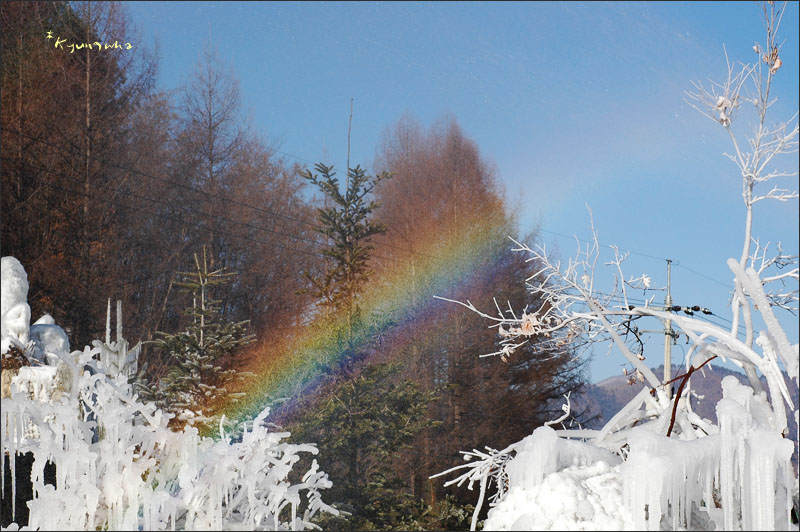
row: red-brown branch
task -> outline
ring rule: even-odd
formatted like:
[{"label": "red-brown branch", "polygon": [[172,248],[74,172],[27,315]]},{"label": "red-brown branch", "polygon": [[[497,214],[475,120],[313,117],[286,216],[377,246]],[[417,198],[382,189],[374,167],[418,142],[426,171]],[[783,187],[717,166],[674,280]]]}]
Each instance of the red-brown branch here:
[{"label": "red-brown branch", "polygon": [[675,396],[674,401],[669,428],[668,427],[667,437],[670,437],[675,423],[677,408],[679,399],[686,384],[694,371],[701,369],[706,364],[718,356],[716,354],[705,361],[698,367],[691,366],[687,373],[676,378],[664,384],[668,384],[679,378],[683,378]]}]

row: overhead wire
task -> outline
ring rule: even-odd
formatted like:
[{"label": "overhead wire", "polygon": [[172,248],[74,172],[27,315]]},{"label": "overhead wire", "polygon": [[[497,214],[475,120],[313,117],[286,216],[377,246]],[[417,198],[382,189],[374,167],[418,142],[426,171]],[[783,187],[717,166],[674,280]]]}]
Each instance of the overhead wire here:
[{"label": "overhead wire", "polygon": [[[313,241],[251,224],[230,219],[209,213],[191,210],[185,207],[178,207],[184,212],[219,219],[254,229],[260,230],[284,236],[289,236],[318,246],[323,244],[317,241]],[[120,203],[97,194],[93,194],[66,188],[56,184],[45,181],[38,181],[43,185],[76,195],[88,197],[123,208],[134,208],[134,207]],[[253,238],[247,235],[236,234],[220,229],[216,229],[221,233],[235,238],[239,238],[272,247],[276,247],[323,258],[327,257],[321,254],[299,249],[290,248],[275,242],[268,242]],[[29,164],[33,168],[40,171],[47,172],[82,185],[82,180],[49,169]],[[155,211],[151,211],[137,207],[141,212],[173,221],[189,223],[184,219]],[[122,194],[166,206],[171,205],[157,199],[144,196],[129,191]],[[621,302],[625,300],[621,294],[615,295],[599,292],[595,292],[599,295]],[[646,303],[644,299],[628,296],[626,300],[641,304]],[[189,224],[202,229],[201,223]],[[705,320],[720,326],[710,319]],[[1,159],[8,160],[7,156]],[[482,280],[491,280],[486,277]],[[140,282],[147,279],[139,279]],[[474,284],[470,286],[477,288]]]},{"label": "overhead wire", "polygon": [[[297,223],[302,223],[315,228],[322,227],[307,221],[278,213],[229,198],[208,193],[199,189],[149,174],[97,159],[101,163],[126,171],[161,181],[171,186],[222,199],[263,213],[284,218]],[[182,212],[212,218],[258,231],[262,231],[305,242],[316,247],[328,246],[327,244],[295,235],[210,213],[195,211],[184,206],[177,206]],[[280,248],[318,257],[327,258],[322,254],[301,249],[291,248],[275,242],[268,242],[245,235],[233,233],[218,228],[219,233],[276,248]],[[175,207],[157,199],[127,191],[123,194],[154,204],[158,204],[169,207]],[[141,212],[173,221],[187,224],[186,220],[155,211],[151,211],[138,207]],[[43,167],[38,167],[26,163],[38,170],[51,173],[82,185],[83,181]],[[65,192],[81,196],[87,196],[86,192],[69,189],[44,181],[39,181],[46,186],[54,187]],[[123,208],[135,208],[95,194],[88,194],[89,197]],[[388,261],[411,264],[411,261],[393,257],[389,258],[375,255],[375,257]],[[688,271],[727,287],[725,284],[692,269],[682,266]],[[639,252],[629,251],[633,254],[658,260],[666,260],[665,258]],[[614,295],[599,293],[598,294],[621,302],[625,300],[621,294]],[[626,300],[639,304],[647,303],[645,299],[628,296]],[[571,238],[566,235],[539,227],[538,230],[565,238]],[[58,149],[64,149],[44,140],[27,137]],[[722,326],[709,318],[697,316],[718,326]],[[489,281],[489,277],[477,276],[477,278]],[[201,228],[201,224],[196,223],[192,226]],[[578,238],[577,240],[588,243],[592,242]],[[422,256],[434,256],[424,253],[418,253]]]},{"label": "overhead wire", "polygon": [[[96,194],[88,193],[84,191],[70,189],[54,183],[41,180],[38,182],[50,188],[75,195],[87,197],[122,208],[135,208],[129,205],[126,205]],[[178,208],[186,213],[199,214],[203,216],[210,217],[248,227],[306,241],[317,246],[325,244],[315,241],[309,241],[301,237],[286,234],[247,223],[233,220],[217,215],[195,211],[182,206]],[[220,233],[254,242],[284,249],[291,249],[281,245],[270,242],[266,242],[244,235],[240,235],[217,229]],[[186,224],[186,221],[166,214],[147,210],[137,206],[136,209],[144,213],[172,221],[179,221]],[[46,172],[82,184],[83,181],[46,168],[29,165],[37,170]],[[128,191],[122,194],[169,207],[165,202]],[[499,416],[508,421],[529,421],[533,423],[541,423],[541,419]],[[324,255],[297,249],[293,251],[324,257]],[[464,410],[468,413],[486,415],[485,411],[480,413],[468,410]],[[453,455],[436,455],[442,458],[451,458],[459,454]],[[244,206],[259,210],[257,207],[241,204]],[[197,190],[190,187],[182,187],[192,190]],[[192,224],[196,227],[200,227],[200,224]],[[401,450],[405,454],[412,454]],[[290,326],[283,329],[292,329]],[[6,156],[2,159],[9,160]]]},{"label": "overhead wire", "polygon": [[[163,213],[125,204],[108,198],[96,193],[88,193],[84,191],[71,189],[43,180],[38,180],[39,184],[71,194],[97,200],[121,208],[135,209],[146,214],[159,217],[173,222],[186,223],[197,228],[204,228],[200,223],[190,223],[186,219]],[[221,216],[194,210],[181,206],[179,209],[185,213],[214,218],[243,226],[305,241],[315,246],[322,246],[326,244],[316,241],[311,241],[298,236],[280,232],[248,223],[241,222]],[[267,242],[247,235],[237,234],[221,229],[215,229],[221,234],[265,245],[269,247],[275,247],[327,259],[327,256],[302,249],[291,248],[275,242]],[[42,172],[46,172],[59,177],[83,185],[82,180],[42,166],[26,163],[30,167]],[[140,195],[131,191],[121,192],[121,196],[131,196],[149,203],[159,204],[163,206],[171,207],[174,206],[158,199]],[[411,263],[402,259],[387,258],[379,255],[374,255],[375,258],[391,261]],[[145,281],[156,277],[152,276],[148,278],[138,279],[138,281]],[[486,277],[476,276],[487,281],[492,279]],[[2,159],[9,161],[9,157],[2,157]],[[470,286],[477,288],[474,284]]]},{"label": "overhead wire", "polygon": [[[247,235],[241,235],[218,229],[221,234],[250,241],[268,246],[295,251],[304,254],[325,258],[322,254],[300,249],[289,248],[279,243],[265,241],[253,238]],[[155,211],[151,211],[138,207],[141,212],[165,219],[187,224],[186,220]],[[78,191],[44,181],[39,181],[43,185],[79,196],[87,196],[86,191]],[[123,208],[135,208],[89,192],[88,197]],[[81,180],[66,175],[46,168],[29,165],[38,170],[47,172],[82,185]],[[181,207],[184,212],[217,218],[234,223],[239,222],[226,218]],[[159,200],[139,195],[129,191],[123,194],[167,206],[169,205]],[[240,225],[273,233],[284,236],[288,235],[266,228],[260,227],[245,223],[238,223]],[[600,295],[622,303],[625,299],[621,294],[613,295],[600,292],[595,292]],[[627,301],[642,304],[647,303],[644,299],[628,296]],[[190,224],[198,228],[202,228],[201,223]],[[318,242],[313,241],[308,242],[315,245],[322,245]],[[721,325],[705,318],[709,322],[721,327]],[[295,237],[301,240],[307,240],[300,237]],[[739,325],[740,329],[743,329],[743,325]],[[147,279],[139,279],[140,282]],[[482,280],[489,280],[487,277]],[[478,286],[470,285],[474,288]]]},{"label": "overhead wire", "polygon": [[[311,222],[272,211],[229,198],[157,176],[108,162],[96,157],[90,157],[93,161],[115,168],[133,173],[143,177],[159,180],[171,186],[226,201],[258,211],[277,216],[318,229],[324,229],[319,225]],[[247,226],[255,229],[274,233],[291,238],[302,240],[314,245],[332,247],[328,244],[267,228],[209,213],[203,213],[184,207],[179,207],[187,213],[198,214],[212,217],[232,223]],[[73,154],[80,157],[85,157],[85,155],[78,154],[66,148],[22,133],[22,135],[34,141],[40,142],[50,147]],[[372,258],[403,263],[411,265],[412,261],[396,257],[387,257],[372,253]],[[45,168],[37,168],[28,162],[24,163],[39,170],[43,170],[83,184],[83,181],[72,178],[62,173],[55,172]],[[170,206],[156,199],[138,195],[129,191],[126,195],[132,195],[141,199]],[[415,254],[435,259],[435,255],[419,252]],[[393,244],[387,243],[390,248],[403,249]],[[17,133],[14,129],[0,128],[9,132]],[[10,163],[15,159],[6,158]],[[491,280],[484,276],[483,280]]]},{"label": "overhead wire", "polygon": [[[122,194],[149,202],[161,205],[170,208],[174,207],[182,211],[186,214],[192,214],[227,222],[237,225],[286,237],[310,243],[319,246],[327,246],[327,244],[292,234],[286,233],[250,223],[231,219],[220,215],[194,210],[182,205],[174,205],[158,199],[141,195],[131,191],[121,193]],[[27,162],[26,165],[40,171],[48,172],[64,179],[70,180],[79,184],[84,184],[83,180],[60,173],[56,172],[44,167],[38,167]],[[134,208],[130,206],[116,205],[125,208]],[[9,157],[0,157],[0,159],[9,160]],[[46,186],[48,183],[44,181],[39,181]],[[101,187],[100,188],[106,191],[107,187]],[[97,195],[91,197],[97,197]]]},{"label": "overhead wire", "polygon": [[[316,229],[323,229],[320,225],[304,220],[256,206],[231,198],[199,189],[190,185],[123,166],[114,162],[110,162],[92,155],[90,159],[110,167],[137,175],[161,181],[171,186],[180,188],[225,201],[250,209],[307,225]],[[77,152],[78,147],[71,149],[27,134],[11,128],[0,126],[0,130],[4,130],[10,133],[20,135],[53,148],[84,158],[87,156]],[[521,228],[524,230],[543,231],[560,237],[591,244],[594,242],[574,236],[570,236],[538,226],[534,227]],[[702,273],[676,262],[675,265],[732,290],[732,286],[726,284]],[[628,253],[652,259],[666,261],[667,258],[632,250],[624,250]],[[393,260],[410,264],[410,261],[396,258],[376,257],[386,260]],[[307,162],[308,160],[289,153],[280,151],[285,155]],[[414,253],[431,258],[436,257],[431,254],[418,251]],[[406,250],[387,242],[389,247]],[[611,244],[597,243],[607,248]],[[292,238],[301,238],[293,234]],[[269,230],[263,227],[262,230]]]},{"label": "overhead wire", "polygon": [[[709,310],[708,314],[701,312],[693,312],[693,314],[696,318],[701,319],[725,329],[732,325],[733,322]],[[601,292],[595,292],[595,293],[604,297],[607,297],[620,303],[624,303],[625,300],[621,294],[609,294]],[[627,301],[642,304],[649,302],[639,298],[628,296]],[[684,311],[684,309],[691,308],[687,306],[673,305],[672,312]],[[728,323],[730,325],[723,325],[712,320],[709,316],[712,316]],[[738,327],[739,331],[743,333],[745,330],[745,326],[739,323]],[[678,310],[674,310],[675,306],[680,308]],[[657,304],[658,307],[663,305]]]},{"label": "overhead wire", "polygon": [[[315,224],[311,222],[273,211],[212,192],[203,190],[186,183],[182,183],[166,178],[144,172],[131,168],[94,156],[88,156],[90,160],[100,163],[108,167],[131,173],[139,176],[157,180],[174,187],[195,192],[202,195],[228,202],[263,213],[287,219],[291,221],[305,224],[321,230],[322,226]],[[11,128],[0,126],[1,130],[17,135],[23,136],[31,140],[72,155],[85,159],[88,155],[80,153],[78,146],[74,149],[56,144],[43,139],[31,136]]]},{"label": "overhead wire", "polygon": [[[86,197],[110,204],[122,208],[132,208],[131,206],[94,194],[83,191],[70,189],[57,184],[44,181],[39,181],[42,185],[75,195]],[[238,238],[273,247],[294,251],[305,254],[326,258],[321,254],[300,249],[293,249],[275,242],[268,242],[260,240],[244,235],[240,235],[223,230],[216,229],[222,234],[236,238]],[[139,207],[136,209],[149,215],[156,216],[168,220],[183,223],[190,223],[179,218],[163,213],[149,210]],[[41,170],[58,175],[63,178],[75,181],[75,179],[42,167]],[[189,224],[202,229],[202,224]],[[136,195],[131,192],[126,195]]]}]

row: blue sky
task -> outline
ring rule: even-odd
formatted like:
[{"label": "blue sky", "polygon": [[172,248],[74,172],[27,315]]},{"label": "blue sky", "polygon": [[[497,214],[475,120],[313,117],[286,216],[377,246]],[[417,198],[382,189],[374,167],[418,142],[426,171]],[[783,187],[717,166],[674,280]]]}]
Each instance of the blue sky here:
[{"label": "blue sky", "polygon": [[[240,80],[242,101],[256,131],[275,143],[286,158],[306,164],[322,161],[345,167],[350,97],[354,98],[351,162],[371,168],[382,131],[408,112],[426,125],[448,112],[495,165],[509,201],[518,206],[523,229],[541,223],[543,240],[567,257],[574,251],[574,242],[560,235],[591,236],[585,203],[591,207],[601,243],[614,243],[632,253],[627,274],[649,273],[658,287],[666,284],[666,257],[680,262],[672,271],[672,294],[676,304],[705,306],[727,318],[730,275],[724,260],[741,252],[744,218],[738,169],[721,154],[731,148],[725,131],[682,101],[693,80],[722,79],[726,72],[723,43],[731,60],[754,62],[753,43],[764,42],[760,6],[751,2],[433,2],[126,2],[144,45],[160,44],[160,88],[173,90],[188,79],[205,43],[210,40]],[[798,107],[798,2],[790,4],[781,26],[783,63],[772,92],[780,99],[772,109],[772,121],[788,120]],[[757,205],[754,233],[798,252],[798,202]],[[621,358],[598,350],[590,369],[594,381],[620,373]],[[664,341],[656,337],[647,349],[655,366]],[[792,343],[798,342],[797,319],[785,320]],[[797,170],[796,153],[783,163]],[[683,349],[675,347],[672,356],[680,358]]]}]

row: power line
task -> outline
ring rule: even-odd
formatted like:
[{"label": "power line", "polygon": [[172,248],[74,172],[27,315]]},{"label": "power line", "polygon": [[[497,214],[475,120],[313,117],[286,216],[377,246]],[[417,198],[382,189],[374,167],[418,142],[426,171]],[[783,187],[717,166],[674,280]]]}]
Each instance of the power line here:
[{"label": "power line", "polygon": [[[270,210],[196,188],[184,183],[179,183],[172,180],[150,174],[101,159],[91,155],[90,159],[110,167],[129,172],[140,176],[158,180],[175,187],[205,195],[225,201],[260,212],[310,226],[316,229],[323,229],[320,225]],[[86,157],[86,155],[76,152],[77,146],[73,149],[58,145],[43,139],[34,137],[14,129],[0,126],[0,130],[23,136],[31,140],[80,157]],[[521,230],[540,231],[572,240],[577,240],[591,245],[595,242],[539,227],[526,227]],[[675,265],[683,268],[690,272],[732,290],[731,286],[683,265],[677,260]],[[657,260],[666,260],[666,258],[631,250],[625,250],[631,254]],[[311,161],[279,150],[275,151],[305,162]],[[408,260],[375,256],[387,260],[393,260],[410,264]],[[430,258],[436,258],[432,254],[421,252],[413,253]],[[387,242],[388,247],[405,250],[405,249]],[[610,247],[610,244],[597,242],[599,246]],[[303,239],[294,235],[288,235],[292,238]],[[260,229],[267,231],[266,227]],[[231,221],[235,223],[244,223],[240,222]]]},{"label": "power line", "polygon": [[[729,324],[732,325],[732,321],[705,308],[704,310],[709,312],[701,312],[701,314],[696,314],[701,310],[695,311],[691,310],[696,307],[700,310],[700,306],[676,306],[674,305],[669,308],[661,309],[675,312],[680,311],[684,311],[688,309],[693,312],[696,317],[723,328],[728,328],[728,326],[716,323],[707,316],[712,316]],[[596,291],[595,294],[605,297],[623,304],[625,300],[621,294],[610,294]],[[628,302],[639,303],[640,306],[649,303],[649,300],[628,296],[627,299]],[[745,326],[739,323],[738,328],[740,332],[744,332]]]},{"label": "power line", "polygon": [[[180,223],[186,223],[201,230],[203,226],[199,223],[191,223],[181,218],[155,211],[123,204],[99,195],[71,189],[46,181],[34,179],[43,185],[75,195],[98,200],[121,208],[138,210],[143,213]],[[200,212],[184,207],[177,207],[184,212],[207,217],[211,217],[260,230],[305,241],[313,245],[322,246],[326,244],[300,237],[247,223],[237,221],[209,213]],[[327,255],[294,248],[290,248],[275,242],[267,242],[245,235],[235,234],[217,227],[216,231],[222,234],[269,246],[327,259]],[[42,167],[26,163],[30,167],[43,172],[47,172],[78,184],[83,184],[82,180]],[[120,195],[135,197],[149,203],[155,203],[170,207],[171,205],[159,200],[127,191]],[[386,261],[393,261],[410,264],[408,260],[391,258],[373,254],[374,258]],[[482,288],[466,282],[461,285],[477,289]],[[486,281],[491,281],[491,277],[477,276],[477,278]],[[1,159],[10,160],[6,156]],[[384,262],[384,272],[387,270]],[[151,279],[147,278],[139,281]]]},{"label": "power line", "polygon": [[[539,230],[543,232],[551,234],[574,241],[577,240],[584,243],[593,244],[596,242],[577,237],[576,235],[571,236],[561,233],[541,228],[542,227],[527,227],[526,229],[533,231]],[[631,254],[653,259],[662,261],[667,260],[666,258],[645,253],[628,250],[624,250]],[[612,247],[612,244],[597,242],[598,245],[604,247]]]},{"label": "power line", "polygon": [[[297,239],[302,240],[314,245],[321,246],[325,244],[300,237],[247,223],[241,222],[216,215],[192,210],[185,207],[178,207],[184,212],[219,219],[247,227]],[[326,258],[325,255],[304,250],[289,248],[278,243],[264,241],[218,229],[219,233],[273,247],[296,251],[300,253]],[[80,196],[86,196],[123,208],[134,209],[129,205],[125,205],[95,194],[88,194],[83,191],[77,191],[39,180],[41,184],[53,188],[59,189],[65,192]],[[28,164],[37,170],[47,172],[82,185],[81,180],[49,169]],[[186,223],[186,221],[166,214],[139,208],[142,212],[181,223]],[[164,206],[171,206],[165,202],[128,191],[122,194],[135,197],[151,203],[155,202]],[[622,295],[613,295],[596,291],[596,294],[621,302],[626,301]],[[630,296],[626,298],[630,302],[647,303],[643,299]],[[375,256],[387,260],[396,260],[400,262],[411,263],[402,259],[390,259],[385,257]],[[482,288],[465,282],[465,287],[470,287],[475,289]],[[485,281],[491,281],[490,277],[476,276]],[[192,225],[198,228],[202,228],[201,224],[197,223]],[[139,279],[140,282],[155,278],[151,277],[144,279]],[[715,324],[720,325],[710,320],[705,320]],[[10,160],[6,156],[1,159]]]},{"label": "power line", "polygon": [[[121,194],[141,199],[149,203],[155,203],[169,208],[175,207],[187,214],[191,214],[200,215],[207,218],[212,218],[253,229],[291,238],[319,246],[327,246],[327,244],[292,234],[278,231],[246,222],[235,220],[216,214],[193,210],[185,206],[170,204],[158,199],[141,195],[131,191],[121,192]],[[79,184],[83,184],[83,180],[59,173],[43,167],[38,167],[27,162],[26,165],[40,171],[45,171],[65,179],[73,181]],[[107,186],[94,187],[99,189],[108,190]],[[7,157],[2,157],[3,160],[11,160]],[[46,182],[41,183],[46,184]]]},{"label": "power line", "polygon": [[692,269],[679,263],[676,264],[676,265],[694,274],[711,281],[731,290],[735,288],[729,284],[720,281],[702,273]]},{"label": "power line", "polygon": [[[92,159],[101,162],[102,164],[161,181],[179,189],[188,190],[212,197],[216,197],[254,210],[275,216],[279,216],[294,222],[305,224],[315,228],[321,228],[321,226],[303,220],[288,216],[212,193],[208,193],[199,189],[156,176],[128,168],[93,157]],[[208,218],[213,218],[259,231],[263,231],[306,242],[317,247],[329,247],[327,244],[292,234],[286,233],[213,214],[200,211],[195,211],[184,206],[177,206],[184,213],[190,213]],[[46,186],[55,187],[68,193],[96,198],[107,203],[125,208],[134,208],[108,199],[44,182]],[[219,233],[269,246],[290,250],[293,249],[273,242],[265,242],[245,235],[241,235],[218,229]],[[169,207],[171,206],[160,200],[136,194],[130,190],[122,194],[140,199],[151,204],[156,203]],[[42,167],[35,168],[41,171],[46,171],[82,185],[82,181]],[[181,220],[161,213],[139,209],[143,212],[174,221],[185,223]],[[728,286],[712,278],[683,265],[686,270],[726,287]],[[390,258],[374,255],[376,259],[389,260],[410,265],[411,261],[398,258]],[[26,137],[63,151],[68,150],[46,141],[25,135]],[[564,234],[542,228],[538,230],[565,238],[574,239]],[[652,255],[631,251],[628,253],[659,260],[663,258]],[[326,258],[326,256],[317,253],[294,249],[300,253]],[[640,302],[645,302],[639,298],[628,297],[627,301]],[[483,276],[474,276],[485,281],[490,281],[491,278]],[[626,299],[619,295],[612,298],[622,302]],[[421,256],[435,257],[431,254],[417,252]],[[710,323],[721,326],[710,319],[702,318]],[[575,239],[591,244],[592,242],[574,237]],[[466,283],[466,287],[479,288],[474,285]],[[401,248],[390,243],[390,247]],[[201,224],[192,224],[199,228]],[[609,298],[610,294],[603,294]]]},{"label": "power line", "polygon": [[[725,283],[682,264],[681,261],[673,260],[673,265],[684,269],[693,274],[697,275],[713,282],[730,290],[734,289],[732,285]],[[572,236],[538,227],[527,227],[526,229],[533,231],[539,230],[539,231],[555,235],[573,241],[577,240],[584,243],[591,244],[595,242],[580,238],[574,235]],[[624,249],[625,252],[635,255],[666,262],[667,258],[628,249]],[[598,246],[609,247],[613,246],[610,244],[598,242]],[[622,250],[622,246],[615,246]]]},{"label": "power line", "polygon": [[[78,191],[55,184],[44,181],[39,181],[42,185],[75,195],[87,197],[125,209],[132,209],[133,207],[102,197],[83,191]],[[272,247],[276,247],[305,254],[317,256],[324,258],[326,257],[318,253],[311,252],[301,249],[293,249],[274,242],[267,242],[244,235],[239,235],[219,229],[216,229],[219,233]],[[184,220],[159,212],[147,210],[140,207],[135,209],[150,215],[181,223],[189,223]],[[202,228],[202,224],[189,224],[195,227]],[[43,170],[59,175],[57,173],[46,169]],[[60,175],[64,178],[70,179],[68,176]]]},{"label": "power line", "polygon": [[[158,180],[176,188],[189,191],[230,202],[248,208],[275,216],[279,216],[295,222],[307,225],[316,229],[323,229],[322,226],[300,219],[278,213],[212,193],[201,190],[194,187],[157,176],[122,166],[114,163],[110,163],[97,157],[90,157],[90,159],[105,165],[142,176]],[[178,207],[188,213],[199,214],[213,217],[241,225],[245,225],[259,230],[272,232],[296,239],[302,240],[320,246],[329,246],[324,243],[310,240],[290,234],[277,232],[273,230],[230,219],[209,213],[202,213],[183,207]],[[77,154],[72,150],[19,132],[25,137],[62,151],[81,157],[86,155]],[[28,163],[24,163],[39,170],[44,170],[64,178],[83,184],[83,181],[77,180],[66,175],[44,168],[38,168]],[[411,265],[410,261],[399,258],[390,258],[374,254],[370,256],[378,259],[394,261]],[[152,202],[164,203],[154,199],[128,192],[128,194]],[[419,255],[435,259],[434,255],[418,252]],[[402,248],[387,242],[388,247],[402,250]],[[8,132],[17,133],[14,129],[1,128]],[[10,163],[15,159],[6,158]]]},{"label": "power line", "polygon": [[[301,249],[293,249],[274,242],[267,242],[244,235],[240,235],[217,229],[222,234],[273,247],[276,247],[314,256],[325,258],[325,256],[318,253],[311,252]],[[44,181],[38,181],[44,185],[65,192],[80,196],[87,196],[86,191],[77,191],[55,184]],[[183,220],[166,214],[139,208],[141,212],[181,223],[188,223]],[[134,208],[129,205],[125,205],[94,194],[88,194],[89,197],[123,208]],[[73,178],[45,168],[33,166],[38,170],[48,172],[66,179],[81,183],[79,179]],[[613,295],[596,291],[596,294],[621,302],[625,301],[622,295]],[[131,195],[149,201],[155,201],[166,206],[163,202],[128,192],[123,195]],[[646,303],[645,300],[633,297],[627,297],[628,302],[635,302]],[[187,212],[209,216],[213,216],[206,213],[200,213],[183,208]],[[483,288],[465,282],[465,286],[475,289]],[[725,328],[719,324],[707,318],[702,318],[710,323]],[[155,275],[145,279],[139,279],[140,282],[155,278]],[[201,224],[197,223],[192,225],[201,229]],[[257,228],[271,232],[276,232],[265,228]],[[491,279],[478,276],[484,280],[488,281]],[[313,242],[311,243],[319,245],[321,243]],[[740,330],[744,326],[739,325]]]},{"label": "power line", "polygon": [[290,157],[299,161],[305,162],[309,164],[315,164],[314,162],[284,151],[275,149],[274,152]]},{"label": "power line", "polygon": [[[109,162],[96,156],[91,156],[90,159],[106,166],[163,182],[178,189],[187,190],[203,195],[229,202],[257,211],[272,215],[281,217],[294,222],[307,225],[317,230],[325,228],[317,224],[279,213],[260,207],[196,188],[184,183],[179,183],[172,180],[126,167],[113,162]],[[53,148],[83,158],[87,155],[76,152],[77,147],[73,149],[55,144],[46,140],[34,137],[10,128],[0,126],[0,130],[20,135]],[[393,260],[410,264],[410,262],[399,258],[390,258],[373,255],[373,257],[388,260]],[[417,253],[420,255],[435,258],[435,256],[427,253]],[[387,246],[399,249],[403,249],[388,242]],[[315,241],[316,245],[327,245]],[[298,159],[306,160],[295,156],[287,154]],[[292,235],[286,235],[295,238],[302,238]],[[66,178],[65,174],[56,174]],[[230,220],[234,223],[242,223]],[[262,227],[261,230],[269,230]],[[8,158],[9,162],[14,160]],[[197,212],[189,210],[188,212]]]},{"label": "power line", "polygon": [[[150,174],[137,170],[123,166],[119,164],[102,159],[96,156],[90,156],[89,158],[106,166],[145,177],[158,180],[175,187],[225,201],[260,212],[287,219],[294,222],[305,224],[318,229],[322,229],[322,226],[310,222],[246,203],[211,192],[202,190],[185,183],[180,183],[170,179]],[[37,138],[9,128],[0,126],[0,130],[23,136],[29,139],[46,145],[53,148],[73,155],[81,158],[85,158],[86,154],[81,154],[70,148],[58,145],[40,138]]]}]

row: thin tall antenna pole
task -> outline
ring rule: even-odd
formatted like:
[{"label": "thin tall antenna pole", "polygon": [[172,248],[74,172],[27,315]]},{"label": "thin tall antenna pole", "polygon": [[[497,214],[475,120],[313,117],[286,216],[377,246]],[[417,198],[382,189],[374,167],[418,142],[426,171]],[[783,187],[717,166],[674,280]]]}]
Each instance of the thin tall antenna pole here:
[{"label": "thin tall antenna pole", "polygon": [[346,167],[347,179],[347,189],[349,189],[349,182],[350,160],[350,144],[352,120],[353,110],[353,99],[351,96],[350,109],[349,122],[348,126],[347,145],[347,157],[346,161],[347,169]]}]

